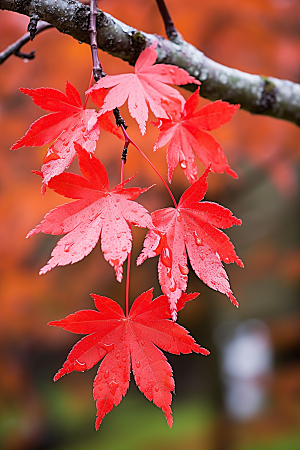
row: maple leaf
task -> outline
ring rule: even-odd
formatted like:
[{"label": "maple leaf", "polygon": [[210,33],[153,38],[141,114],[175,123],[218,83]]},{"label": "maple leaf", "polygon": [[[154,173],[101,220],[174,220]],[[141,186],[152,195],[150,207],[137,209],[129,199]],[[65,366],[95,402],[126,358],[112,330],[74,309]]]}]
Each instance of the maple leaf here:
[{"label": "maple leaf", "polygon": [[128,98],[128,107],[130,115],[136,120],[139,126],[141,133],[145,134],[148,117],[148,105],[156,117],[168,118],[167,110],[171,109],[182,109],[185,100],[177,90],[167,85],[166,83],[180,85],[184,85],[188,83],[201,84],[194,77],[189,75],[185,70],[173,65],[159,64],[153,65],[157,59],[157,55],[155,50],[156,42],[140,53],[135,65],[135,73],[130,73],[118,75],[106,76],[97,82],[87,93],[92,93],[101,88],[112,88],[108,93],[100,112],[110,111],[117,107],[122,106]]},{"label": "maple leaf", "polygon": [[117,280],[121,282],[123,270],[122,265],[131,251],[132,239],[130,223],[141,227],[152,227],[151,217],[143,206],[133,201],[141,194],[150,188],[143,189],[135,187],[124,189],[124,186],[129,180],[117,185],[110,192],[107,173],[103,164],[93,155],[85,151],[76,141],[74,144],[78,157],[80,169],[84,177],[71,173],[63,173],[54,177],[49,181],[48,186],[56,192],[68,198],[77,199],[76,201],[59,206],[48,213],[40,224],[28,233],[28,237],[40,232],[56,235],[67,233],[56,245],[47,264],[40,270],[40,274],[44,274],[56,266],[78,262],[91,252],[101,236],[101,246],[104,257],[115,269]]},{"label": "maple leaf", "polygon": [[154,146],[154,151],[165,145],[169,142],[167,150],[168,176],[169,183],[171,182],[174,169],[176,168],[179,163],[191,184],[197,180],[197,166],[193,150],[206,167],[210,166],[212,171],[219,173],[225,172],[237,179],[237,175],[229,166],[225,155],[221,146],[214,137],[206,132],[217,128],[230,121],[232,117],[240,105],[232,105],[226,102],[219,100],[208,104],[196,111],[199,97],[199,87],[189,98],[186,102],[182,111],[175,110],[172,118],[161,118],[158,122],[154,123],[160,130],[160,134]]},{"label": "maple leaf", "polygon": [[[163,353],[157,347],[174,354],[200,353],[207,355],[209,351],[199,346],[185,328],[169,320],[170,312],[167,296],[161,296],[153,300],[153,288],[142,294],[135,300],[127,318],[118,303],[108,298],[92,294],[97,310],[82,310],[68,316],[62,320],[50,322],[49,325],[57,326],[74,333],[87,334],[73,348],[63,366],[54,377],[54,381],[73,371],[83,371],[92,367],[104,357],[94,381],[94,397],[97,407],[96,429],[98,429],[105,414],[111,411],[114,405],[118,405],[126,393],[129,386],[131,364],[135,381],[139,389],[147,399],[163,410],[169,426],[172,426],[171,393],[174,389],[175,385],[172,375],[172,369]],[[199,293],[184,295],[178,300],[177,311],[181,310],[187,301],[194,299]]]},{"label": "maple leaf", "polygon": [[[96,145],[100,132],[100,127],[122,138],[116,126],[112,124],[109,118],[110,112],[100,115],[95,109],[85,109],[82,105],[81,99],[79,93],[73,85],[67,81],[66,84],[66,95],[58,90],[50,88],[44,88],[32,89],[20,88],[21,92],[32,97],[33,102],[40,107],[53,112],[40,118],[32,124],[24,136],[11,147],[11,151],[24,146],[42,146],[55,140],[48,150],[43,162],[42,170],[43,176],[43,183],[47,185],[51,178],[63,172],[72,162],[76,154],[74,146],[75,142],[79,143],[82,147],[90,153],[95,151]],[[98,95],[98,105],[102,107],[104,88]]]},{"label": "maple leaf", "polygon": [[239,306],[231,291],[227,275],[221,262],[230,263],[235,262],[243,268],[243,264],[236,254],[234,248],[227,235],[217,228],[225,229],[242,223],[240,219],[233,216],[231,211],[218,204],[210,202],[201,202],[207,190],[207,177],[210,169],[207,169],[198,181],[191,185],[182,195],[177,208],[166,208],[153,212],[151,216],[155,229],[150,230],[146,236],[143,250],[137,260],[138,266],[148,258],[160,255],[158,266],[159,280],[163,293],[169,297],[173,320],[176,320],[176,303],[186,289],[188,280],[187,251],[192,268],[200,279],[211,288],[227,295],[234,304]]}]

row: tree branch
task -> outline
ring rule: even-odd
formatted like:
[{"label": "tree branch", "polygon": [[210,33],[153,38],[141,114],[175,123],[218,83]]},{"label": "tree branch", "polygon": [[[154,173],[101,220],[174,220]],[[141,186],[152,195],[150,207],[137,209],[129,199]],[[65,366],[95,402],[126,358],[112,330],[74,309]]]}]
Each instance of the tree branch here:
[{"label": "tree branch", "polygon": [[[1,64],[12,55],[14,55],[23,59],[33,59],[35,56],[35,50],[33,50],[29,53],[24,53],[19,50],[25,45],[25,44],[31,40],[31,36],[30,32],[25,33],[22,37],[8,47],[2,52],[0,54],[0,64]],[[52,25],[46,22],[40,22],[36,28],[35,35],[36,35],[45,30],[52,27]]]},{"label": "tree branch", "polygon": [[175,27],[175,26],[169,12],[164,0],[156,0],[157,5],[161,15],[164,23],[165,29],[168,39],[176,43],[180,43],[182,39],[181,35],[180,35]]},{"label": "tree branch", "polygon": [[[300,85],[290,81],[250,74],[224,66],[210,59],[190,44],[184,41],[177,43],[172,42],[160,37],[142,32],[124,24],[103,11],[97,10],[97,42],[99,48],[134,65],[135,61],[142,50],[157,40],[158,63],[173,64],[186,70],[196,78],[202,82],[201,91],[201,96],[213,100],[220,99],[235,103],[240,103],[242,108],[252,113],[266,115],[293,122],[300,127]],[[4,9],[30,16],[37,14],[41,20],[47,21],[63,33],[69,34],[77,40],[89,44],[89,7],[74,0],[0,0],[0,9]],[[193,90],[195,86],[185,86],[188,90]]]}]

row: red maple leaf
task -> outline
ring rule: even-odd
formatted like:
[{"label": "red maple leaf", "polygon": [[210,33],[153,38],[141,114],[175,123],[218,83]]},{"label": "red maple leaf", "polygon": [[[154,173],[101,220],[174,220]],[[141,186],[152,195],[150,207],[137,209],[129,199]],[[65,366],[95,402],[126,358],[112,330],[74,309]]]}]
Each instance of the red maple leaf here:
[{"label": "red maple leaf", "polygon": [[167,151],[168,175],[169,182],[171,182],[174,169],[176,168],[179,163],[191,184],[197,180],[197,166],[193,150],[206,167],[211,166],[211,170],[218,173],[225,172],[237,179],[236,173],[229,166],[225,155],[221,146],[214,137],[206,132],[217,128],[230,121],[232,117],[240,105],[232,105],[226,102],[219,100],[208,104],[196,111],[199,97],[199,87],[189,98],[186,102],[182,111],[178,109],[174,111],[172,118],[164,118],[153,124],[160,128],[160,134],[154,146],[154,151],[170,142]]},{"label": "red maple leaf", "polygon": [[201,202],[207,190],[207,177],[210,169],[207,169],[200,179],[184,192],[180,200],[177,208],[166,208],[153,212],[151,216],[155,229],[148,232],[144,242],[144,248],[137,261],[138,266],[147,258],[160,255],[158,266],[159,280],[163,293],[169,297],[173,320],[176,320],[176,303],[186,289],[188,280],[187,251],[192,268],[200,279],[211,288],[227,295],[234,304],[239,306],[231,291],[227,275],[221,262],[230,263],[235,262],[243,268],[243,264],[234,251],[234,247],[227,236],[217,228],[225,229],[235,225],[240,225],[242,221],[232,215],[231,211],[215,203],[209,202]]},{"label": "red maple leaf", "polygon": [[97,82],[91,89],[86,92],[91,93],[100,88],[112,88],[108,93],[100,112],[110,111],[117,107],[122,106],[128,98],[128,106],[129,112],[139,125],[141,133],[145,134],[148,117],[148,105],[156,117],[169,118],[167,113],[170,109],[182,109],[185,100],[177,90],[167,85],[166,83],[180,85],[184,85],[188,83],[201,84],[194,77],[189,75],[188,72],[173,65],[159,64],[153,65],[157,59],[157,55],[155,50],[156,42],[140,53],[135,65],[135,73],[130,73],[110,76],[106,76]]},{"label": "red maple leaf", "polygon": [[115,269],[117,280],[121,282],[123,269],[122,265],[131,251],[132,239],[130,223],[141,227],[152,227],[151,217],[143,206],[133,201],[142,193],[148,190],[135,187],[124,189],[124,186],[129,180],[117,185],[110,192],[107,173],[103,164],[94,156],[85,151],[76,141],[74,145],[78,155],[80,169],[84,177],[71,173],[63,173],[54,177],[49,181],[48,186],[56,192],[68,198],[77,199],[77,201],[62,205],[50,211],[39,225],[28,233],[28,237],[40,232],[56,235],[67,233],[56,245],[47,264],[40,271],[41,275],[59,265],[65,265],[79,261],[91,252],[101,236],[101,247],[105,258]]},{"label": "red maple leaf", "polygon": [[[24,136],[11,147],[11,151],[24,146],[42,146],[56,140],[50,147],[43,161],[42,171],[43,175],[43,183],[47,184],[51,178],[63,172],[72,162],[76,154],[74,146],[74,142],[78,142],[82,147],[90,153],[95,151],[96,145],[100,132],[100,127],[122,138],[116,126],[113,125],[109,118],[110,112],[100,115],[95,109],[85,109],[82,105],[81,99],[79,93],[73,85],[67,81],[66,84],[66,95],[58,90],[50,88],[44,88],[32,89],[20,88],[21,92],[32,97],[33,102],[40,107],[53,112],[40,118],[32,124]],[[98,94],[99,100],[105,90]],[[103,98],[102,103],[98,100],[99,106],[102,106]]]},{"label": "red maple leaf", "polygon": [[[118,405],[126,393],[129,386],[131,365],[136,384],[145,397],[163,410],[169,426],[172,426],[173,419],[171,407],[172,397],[171,393],[174,389],[175,384],[172,375],[172,369],[164,355],[157,347],[174,354],[201,353],[206,355],[210,352],[199,346],[185,328],[169,320],[170,312],[167,296],[161,296],[153,300],[152,289],[143,293],[135,300],[127,318],[118,303],[108,298],[92,294],[97,310],[85,310],[76,312],[59,321],[50,322],[49,325],[61,327],[71,332],[88,335],[75,344],[63,366],[54,377],[54,381],[73,371],[83,371],[92,367],[104,357],[94,381],[94,397],[97,407],[97,414],[96,427],[98,429],[105,414],[111,411],[114,405]],[[195,298],[199,293],[187,295],[183,294],[176,305],[178,311],[184,307],[186,302]]]}]

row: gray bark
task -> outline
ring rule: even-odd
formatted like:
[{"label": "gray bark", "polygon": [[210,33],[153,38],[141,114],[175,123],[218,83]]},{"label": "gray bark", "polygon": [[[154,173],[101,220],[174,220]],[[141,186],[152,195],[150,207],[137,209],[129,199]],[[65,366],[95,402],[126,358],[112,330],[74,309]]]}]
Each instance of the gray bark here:
[{"label": "gray bark", "polygon": [[[262,114],[293,122],[300,127],[300,85],[290,81],[250,74],[224,66],[208,58],[193,46],[183,40],[170,41],[161,37],[139,31],[121,22],[105,12],[98,10],[97,20],[98,42],[98,48],[122,59],[133,65],[142,50],[157,40],[158,63],[173,64],[186,70],[202,83],[201,88],[201,96],[213,100],[221,99],[233,103],[239,103],[242,108],[254,114]],[[74,0],[0,0],[0,9],[5,9],[29,16],[36,14],[44,21],[48,22],[61,32],[70,35],[79,42],[89,43],[89,7]],[[195,85],[183,86],[190,90],[195,90]]]}]

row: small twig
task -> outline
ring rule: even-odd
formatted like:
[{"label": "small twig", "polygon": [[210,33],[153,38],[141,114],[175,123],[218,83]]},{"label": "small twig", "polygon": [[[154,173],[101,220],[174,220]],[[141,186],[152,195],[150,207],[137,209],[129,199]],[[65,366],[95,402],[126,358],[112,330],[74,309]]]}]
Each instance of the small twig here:
[{"label": "small twig", "polygon": [[[20,51],[20,50],[26,43],[30,41],[30,34],[31,33],[27,32],[18,40],[14,43],[7,47],[4,51],[0,53],[0,64],[1,64],[12,55],[25,59],[33,59],[35,55],[35,51],[33,50],[29,53],[27,54]],[[37,26],[36,32],[35,35],[49,28],[53,28],[53,26],[47,22],[41,21]]]},{"label": "small twig", "polygon": [[178,42],[182,41],[181,35],[179,33],[176,28],[170,15],[164,0],[156,0],[158,7],[164,23],[165,29],[167,36],[170,40],[174,42]]},{"label": "small twig", "polygon": [[[91,52],[92,54],[94,79],[96,82],[100,79],[106,75],[103,71],[98,55],[97,34],[96,20],[97,16],[97,0],[90,0],[90,20],[89,31]],[[127,127],[123,118],[122,117],[118,108],[115,108],[113,111],[115,118],[117,126],[123,128],[121,129],[125,131]],[[124,135],[125,140],[124,147],[122,153],[121,159],[126,163],[128,146],[130,141],[127,138],[125,133]]]},{"label": "small twig", "polygon": [[125,130],[129,127],[125,124],[125,123],[124,119],[122,117],[118,108],[115,108],[113,111],[114,117],[115,115],[116,124],[119,128],[122,124]]},{"label": "small twig", "polygon": [[39,16],[35,14],[31,16],[30,19],[27,29],[30,35],[30,40],[32,41],[36,35],[37,31],[37,25],[39,21]]},{"label": "small twig", "polygon": [[90,43],[93,62],[93,68],[94,78],[96,82],[101,78],[104,76],[98,55],[97,34],[96,22],[97,16],[97,0],[90,0],[90,23],[89,27]]},{"label": "small twig", "polygon": [[14,55],[22,59],[25,59],[30,60],[35,58],[35,50],[30,51],[32,52],[26,53],[20,51],[16,51],[15,50]]}]

